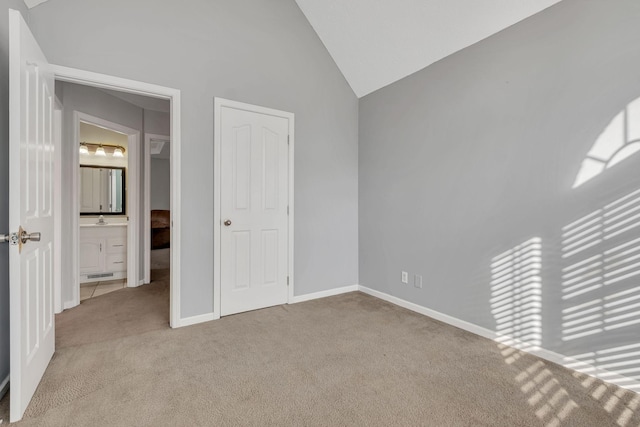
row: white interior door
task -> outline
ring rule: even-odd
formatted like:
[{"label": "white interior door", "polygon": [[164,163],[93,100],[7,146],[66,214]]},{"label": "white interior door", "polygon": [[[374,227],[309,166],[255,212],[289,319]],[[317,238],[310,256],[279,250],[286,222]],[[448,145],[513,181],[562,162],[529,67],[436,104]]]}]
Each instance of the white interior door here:
[{"label": "white interior door", "polygon": [[43,375],[54,352],[53,258],[54,217],[53,212],[53,149],[54,79],[44,56],[19,12],[10,9],[10,171],[10,231],[22,230],[41,233],[40,241],[23,240],[20,233],[16,236],[21,243],[10,249],[10,421],[20,420]]},{"label": "white interior door", "polygon": [[288,188],[289,183],[288,140],[289,118],[281,117],[223,106],[221,112],[221,212],[222,227],[221,234],[221,316],[287,303],[288,298]]}]

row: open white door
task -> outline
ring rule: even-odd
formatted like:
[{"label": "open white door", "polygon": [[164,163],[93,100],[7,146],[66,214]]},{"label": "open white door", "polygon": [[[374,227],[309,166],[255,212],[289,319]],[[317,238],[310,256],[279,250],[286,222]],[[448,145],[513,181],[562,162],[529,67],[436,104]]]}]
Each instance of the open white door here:
[{"label": "open white door", "polygon": [[10,421],[15,422],[21,419],[46,369],[54,351],[53,262],[54,213],[53,206],[53,149],[54,79],[46,59],[19,12],[10,9],[10,153],[9,157],[10,201],[9,211],[11,232],[10,271]]}]

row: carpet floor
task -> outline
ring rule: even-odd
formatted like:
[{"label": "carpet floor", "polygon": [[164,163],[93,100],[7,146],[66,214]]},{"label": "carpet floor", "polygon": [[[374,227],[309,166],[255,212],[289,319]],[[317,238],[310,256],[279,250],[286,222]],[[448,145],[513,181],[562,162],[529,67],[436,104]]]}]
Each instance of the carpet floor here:
[{"label": "carpet floor", "polygon": [[[168,327],[168,270],[156,270],[151,284],[137,288],[126,288],[86,302],[57,316],[57,348],[54,356],[20,426],[323,426],[346,425],[377,426],[413,425],[418,426],[640,426],[640,396],[472,334],[358,292],[291,305],[286,305],[225,317],[220,320],[173,330]],[[0,403],[0,418],[7,419],[8,398]]]}]

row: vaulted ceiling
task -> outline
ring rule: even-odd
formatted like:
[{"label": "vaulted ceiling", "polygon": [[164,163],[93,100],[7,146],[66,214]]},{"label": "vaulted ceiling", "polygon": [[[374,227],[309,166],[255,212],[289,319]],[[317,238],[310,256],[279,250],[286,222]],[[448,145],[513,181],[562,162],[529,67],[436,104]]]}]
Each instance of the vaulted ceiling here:
[{"label": "vaulted ceiling", "polygon": [[555,0],[343,0],[295,0],[323,42],[357,96],[361,97],[407,76],[455,52],[471,45],[514,24],[560,1]]},{"label": "vaulted ceiling", "polygon": [[[559,2],[560,0],[350,0],[295,0],[318,35],[357,96],[361,97],[407,76],[455,52],[471,45]],[[24,0],[28,7],[34,7],[48,0]]]}]

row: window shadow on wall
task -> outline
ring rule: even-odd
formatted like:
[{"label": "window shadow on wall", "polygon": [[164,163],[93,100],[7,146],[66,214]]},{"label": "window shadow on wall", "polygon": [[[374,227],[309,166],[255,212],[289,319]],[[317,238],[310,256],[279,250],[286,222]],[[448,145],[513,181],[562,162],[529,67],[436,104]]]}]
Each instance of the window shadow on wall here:
[{"label": "window shadow on wall", "polygon": [[491,262],[491,311],[496,323],[496,331],[498,335],[499,349],[507,364],[517,368],[519,373],[515,378],[536,416],[548,427],[560,425],[578,406],[547,367],[543,361],[537,360],[532,364],[525,356],[522,350],[530,352],[539,350],[542,343],[542,247],[540,238],[534,237],[494,257]]},{"label": "window shadow on wall", "polygon": [[572,188],[578,187],[610,168],[640,151],[640,97],[630,103],[614,117],[599,136],[583,161]]},{"label": "window shadow on wall", "polygon": [[[592,228],[597,215],[590,214],[570,224],[563,229],[563,242],[567,243],[559,255],[567,265],[562,269],[562,293],[567,305],[562,311],[562,336],[565,341],[585,339],[592,335],[625,329],[629,332],[639,322],[637,292],[640,287],[631,285],[623,291],[616,289],[640,275],[640,245],[637,238],[621,243],[634,228],[624,221],[631,213],[624,215],[621,206],[634,207],[635,191],[600,210],[601,217],[612,219],[607,223],[612,236],[606,235],[604,221],[601,230],[584,231]],[[548,367],[546,362],[525,357],[525,353],[540,350],[543,343],[542,305],[543,255],[542,239],[536,236],[494,257],[491,262],[491,311],[496,323],[498,346],[506,364],[516,368],[518,372],[515,379],[537,418],[546,426],[560,426],[580,406]],[[584,388],[586,393],[622,427],[634,425],[640,416],[640,395],[631,390],[639,391],[637,378],[640,365],[640,343],[608,348],[568,357],[564,360],[565,365],[577,370],[573,375]],[[605,380],[610,380],[628,389],[607,385],[594,378],[593,373]],[[605,292],[605,296],[583,303],[592,292]],[[610,249],[603,249],[600,244],[615,237]],[[580,239],[585,241],[584,247],[573,243]]]}]

